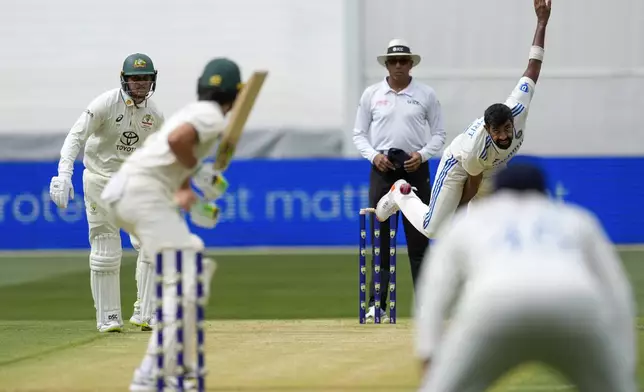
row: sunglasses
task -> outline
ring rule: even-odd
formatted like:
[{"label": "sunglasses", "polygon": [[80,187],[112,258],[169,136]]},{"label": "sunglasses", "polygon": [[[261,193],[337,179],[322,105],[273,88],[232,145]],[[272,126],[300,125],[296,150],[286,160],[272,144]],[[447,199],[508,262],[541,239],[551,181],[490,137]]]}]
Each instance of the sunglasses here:
[{"label": "sunglasses", "polygon": [[386,63],[389,64],[393,65],[397,64],[406,65],[411,62],[411,59],[408,57],[392,57],[387,59]]}]

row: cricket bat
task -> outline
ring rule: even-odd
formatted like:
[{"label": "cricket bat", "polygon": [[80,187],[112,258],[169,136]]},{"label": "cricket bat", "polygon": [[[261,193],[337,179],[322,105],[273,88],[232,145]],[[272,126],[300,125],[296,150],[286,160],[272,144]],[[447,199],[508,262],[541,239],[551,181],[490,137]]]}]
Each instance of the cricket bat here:
[{"label": "cricket bat", "polygon": [[224,171],[229,165],[232,159],[248,118],[254,106],[257,97],[263,85],[269,71],[255,71],[244,86],[243,86],[236,99],[231,112],[228,125],[223,134],[219,143],[213,165],[215,170]]}]

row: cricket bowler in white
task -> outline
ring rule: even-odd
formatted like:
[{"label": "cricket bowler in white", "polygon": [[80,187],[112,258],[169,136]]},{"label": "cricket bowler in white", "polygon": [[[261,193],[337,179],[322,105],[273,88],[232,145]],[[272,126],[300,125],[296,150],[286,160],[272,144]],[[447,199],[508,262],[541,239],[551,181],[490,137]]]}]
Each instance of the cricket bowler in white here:
[{"label": "cricket bowler in white", "polygon": [[[198,81],[198,101],[187,105],[168,119],[161,130],[149,138],[123,165],[118,173],[111,179],[102,196],[104,201],[110,205],[122,227],[138,237],[146,251],[156,254],[165,250],[180,250],[183,255],[183,296],[180,301],[183,307],[184,351],[184,369],[179,369],[176,363],[177,353],[181,346],[174,337],[177,329],[176,310],[179,300],[176,292],[175,267],[172,258],[163,260],[163,302],[164,376],[165,385],[179,388],[185,377],[187,383],[193,383],[196,369],[195,350],[196,319],[195,314],[196,293],[196,273],[194,255],[205,248],[199,237],[191,233],[182,212],[189,212],[192,222],[203,227],[215,227],[218,215],[214,202],[227,190],[227,183],[221,174],[214,171],[212,164],[203,162],[213,151],[226,127],[225,115],[230,111],[242,85],[239,67],[229,59],[217,58],[208,63]],[[136,371],[130,388],[133,392],[155,390],[157,339],[159,329],[155,328],[149,342],[149,346],[142,362]],[[206,300],[215,266],[214,260],[204,258]],[[199,202],[192,186],[203,196]]]},{"label": "cricket bowler in white", "polygon": [[425,392],[483,392],[514,367],[529,362],[542,363],[557,371],[581,392],[635,392],[637,359],[635,299],[617,253],[595,216],[585,209],[548,198],[544,174],[533,165],[511,165],[497,176],[493,194],[469,207],[468,211],[458,211],[451,225],[443,225],[435,245],[426,257],[420,279],[418,307],[414,314],[415,351],[423,366],[424,376],[419,390]]},{"label": "cricket bowler in white", "polygon": [[537,25],[526,70],[505,102],[491,105],[484,111],[484,116],[474,121],[464,133],[458,135],[443,152],[434,181],[429,205],[425,205],[414,192],[403,195],[399,187],[407,182],[403,180],[397,181],[388,194],[382,197],[377,205],[376,214],[380,221],[384,221],[399,209],[416,229],[430,238],[435,238],[439,226],[453,217],[456,210],[459,206],[467,205],[471,200],[484,197],[489,191],[494,172],[504,167],[509,160],[517,154],[524,140],[528,112],[540,72],[544,55],[545,33],[551,10],[550,0],[534,0],[534,7],[537,18]]},{"label": "cricket bowler in white", "polygon": [[[89,230],[90,253],[91,288],[96,314],[97,329],[101,332],[121,332],[123,327],[120,291],[120,272],[122,253],[120,230],[113,217],[100,203],[100,195],[109,179],[120,167],[124,160],[139,148],[148,136],[159,130],[165,118],[150,98],[156,87],[157,72],[150,58],[146,54],[136,53],[127,57],[124,61],[121,73],[121,87],[107,91],[94,99],[72,127],[64,142],[58,167],[58,175],[51,179],[50,188],[51,199],[60,208],[66,208],[69,200],[75,198],[71,179],[74,168],[74,161],[84,146],[83,192]],[[150,261],[141,250],[137,238],[130,236],[133,246],[139,251],[136,268],[137,298],[130,323],[151,331],[153,304],[153,271]]]}]

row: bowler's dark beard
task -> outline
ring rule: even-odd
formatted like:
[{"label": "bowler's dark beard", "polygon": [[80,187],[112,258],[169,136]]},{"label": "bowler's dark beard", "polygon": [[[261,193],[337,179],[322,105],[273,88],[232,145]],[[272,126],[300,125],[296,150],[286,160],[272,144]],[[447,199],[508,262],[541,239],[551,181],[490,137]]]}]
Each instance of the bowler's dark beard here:
[{"label": "bowler's dark beard", "polygon": [[499,144],[499,142],[495,141],[495,145],[499,148],[503,150],[507,150],[511,145],[513,140],[512,138],[507,138],[509,139],[506,139],[507,144],[505,145]]}]

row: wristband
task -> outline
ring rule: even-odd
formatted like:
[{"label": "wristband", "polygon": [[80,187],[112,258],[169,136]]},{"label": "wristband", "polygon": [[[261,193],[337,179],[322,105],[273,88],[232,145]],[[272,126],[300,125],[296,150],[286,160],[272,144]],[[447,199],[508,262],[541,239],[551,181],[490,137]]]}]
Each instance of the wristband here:
[{"label": "wristband", "polygon": [[532,46],[529,55],[529,59],[533,59],[541,61],[543,61],[544,56],[544,52],[545,52],[543,48],[538,46]]}]

